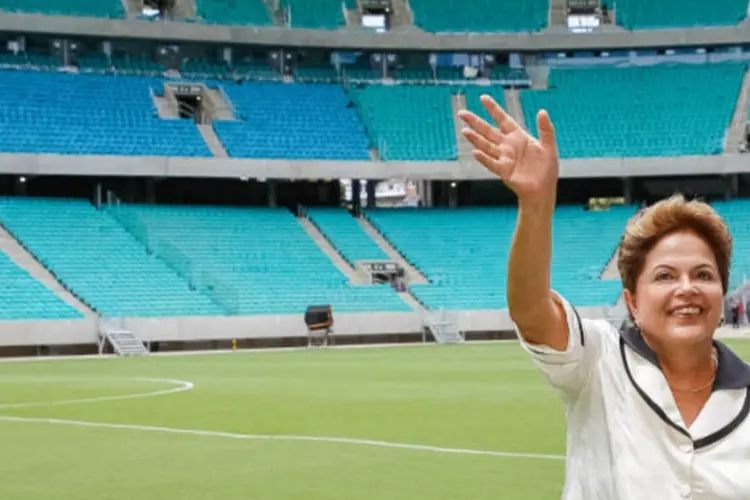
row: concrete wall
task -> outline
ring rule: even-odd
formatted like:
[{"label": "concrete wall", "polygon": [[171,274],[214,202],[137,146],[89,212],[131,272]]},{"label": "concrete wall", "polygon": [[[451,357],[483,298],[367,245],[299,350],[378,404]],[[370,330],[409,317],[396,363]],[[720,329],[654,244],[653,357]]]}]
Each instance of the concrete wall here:
[{"label": "concrete wall", "polygon": [[[69,156],[45,154],[20,154],[0,153],[0,174],[39,175],[145,176],[162,177],[178,177],[292,179],[350,178],[355,171],[358,178],[375,180],[396,178],[450,180],[468,180],[493,179],[493,176],[472,159],[438,162],[321,161],[156,157],[100,156]],[[561,162],[561,178],[668,176],[743,173],[750,172],[750,155],[688,156],[679,157],[566,159]]]},{"label": "concrete wall", "polygon": [[116,20],[61,16],[0,13],[0,32],[46,34],[55,34],[63,36],[83,36],[87,38],[159,40],[166,43],[197,42],[232,45],[247,44],[274,47],[322,47],[340,49],[362,49],[397,50],[407,47],[414,50],[464,51],[545,51],[666,47],[721,45],[741,45],[750,43],[750,29],[746,21],[734,27],[629,31],[625,30],[605,31],[590,34],[564,33],[466,34],[443,34],[437,35],[416,30],[406,30],[383,34],[363,29],[349,29],[336,31],[299,29],[290,29],[283,27],[236,27],[174,22],[147,22],[135,20]]},{"label": "concrete wall", "polygon": [[[305,337],[307,333],[302,315],[281,315],[275,316],[219,317],[187,317],[151,319],[143,318],[131,318],[123,320],[123,324],[145,341],[189,341],[231,339],[250,339],[292,337]],[[82,320],[11,322],[0,322],[0,347],[9,346],[58,345],[96,344],[97,340],[98,325],[96,319]],[[418,313],[384,313],[334,313],[334,335],[348,335],[359,336],[393,334],[415,334],[421,332],[422,316]],[[513,329],[507,310],[462,311],[455,314],[460,328],[463,332],[507,332]],[[590,318],[606,318],[607,307],[579,308],[580,316]]]}]

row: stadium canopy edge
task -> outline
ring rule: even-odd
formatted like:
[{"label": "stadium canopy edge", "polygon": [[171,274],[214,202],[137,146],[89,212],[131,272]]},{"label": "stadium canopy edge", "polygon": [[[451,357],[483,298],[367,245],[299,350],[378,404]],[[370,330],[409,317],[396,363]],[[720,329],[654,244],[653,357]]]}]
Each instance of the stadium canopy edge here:
[{"label": "stadium canopy edge", "polygon": [[334,49],[395,50],[407,47],[412,50],[445,51],[555,51],[617,49],[633,49],[659,47],[696,47],[750,44],[750,22],[746,20],[736,26],[693,29],[680,29],[600,32],[587,34],[565,33],[481,34],[435,34],[418,31],[377,33],[372,31],[349,28],[337,31],[302,29],[290,29],[282,27],[240,27],[177,22],[157,23],[146,21],[7,13],[0,13],[0,32],[23,34],[43,34],[108,39],[135,39],[161,41],[172,43],[191,42],[236,45],[242,44],[278,47],[312,47]]}]

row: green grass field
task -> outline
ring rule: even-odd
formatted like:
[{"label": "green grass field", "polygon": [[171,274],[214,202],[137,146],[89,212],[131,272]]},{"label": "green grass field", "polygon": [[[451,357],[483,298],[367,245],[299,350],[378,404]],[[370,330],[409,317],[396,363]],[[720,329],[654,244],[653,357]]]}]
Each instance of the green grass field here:
[{"label": "green grass field", "polygon": [[[67,360],[0,364],[0,484],[2,500],[65,499],[127,500],[134,499],[251,499],[255,500],[374,499],[559,499],[563,480],[565,439],[563,408],[516,342],[472,345],[229,353],[194,356],[153,356],[148,358]],[[747,359],[750,355],[750,342],[731,343]],[[472,453],[473,449],[507,454]]]}]

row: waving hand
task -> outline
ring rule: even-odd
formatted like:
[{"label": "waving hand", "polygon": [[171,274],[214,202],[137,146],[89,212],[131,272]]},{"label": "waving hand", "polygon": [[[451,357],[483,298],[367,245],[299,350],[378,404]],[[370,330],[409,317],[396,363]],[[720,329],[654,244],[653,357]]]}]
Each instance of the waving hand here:
[{"label": "waving hand", "polygon": [[554,200],[559,171],[559,161],[553,125],[546,111],[540,111],[537,117],[537,127],[539,131],[539,139],[535,138],[523,129],[489,95],[483,95],[480,100],[493,119],[496,126],[491,125],[475,114],[466,110],[460,111],[458,117],[471,128],[463,128],[462,133],[475,147],[474,158],[504,181],[507,186],[518,196],[520,201],[538,202]]}]

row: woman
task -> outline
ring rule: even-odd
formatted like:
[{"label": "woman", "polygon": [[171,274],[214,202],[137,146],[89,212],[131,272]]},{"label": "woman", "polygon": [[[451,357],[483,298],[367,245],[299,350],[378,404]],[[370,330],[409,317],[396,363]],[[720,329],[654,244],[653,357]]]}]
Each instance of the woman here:
[{"label": "woman", "polygon": [[468,126],[462,133],[475,146],[474,157],[508,186],[518,196],[519,212],[508,265],[508,305],[522,345],[560,396],[566,408],[568,447],[564,499],[605,500],[750,499],[750,367],[712,336],[720,321],[728,280],[732,242],[725,222],[706,204],[676,196],[653,205],[629,222],[621,241],[618,263],[632,326],[618,331],[605,320],[581,320],[572,305],[550,289],[551,227],[556,198],[559,163],[553,124],[545,110],[537,114],[539,140],[529,135],[487,95],[481,99],[497,126],[492,126],[467,110],[458,114]]}]

